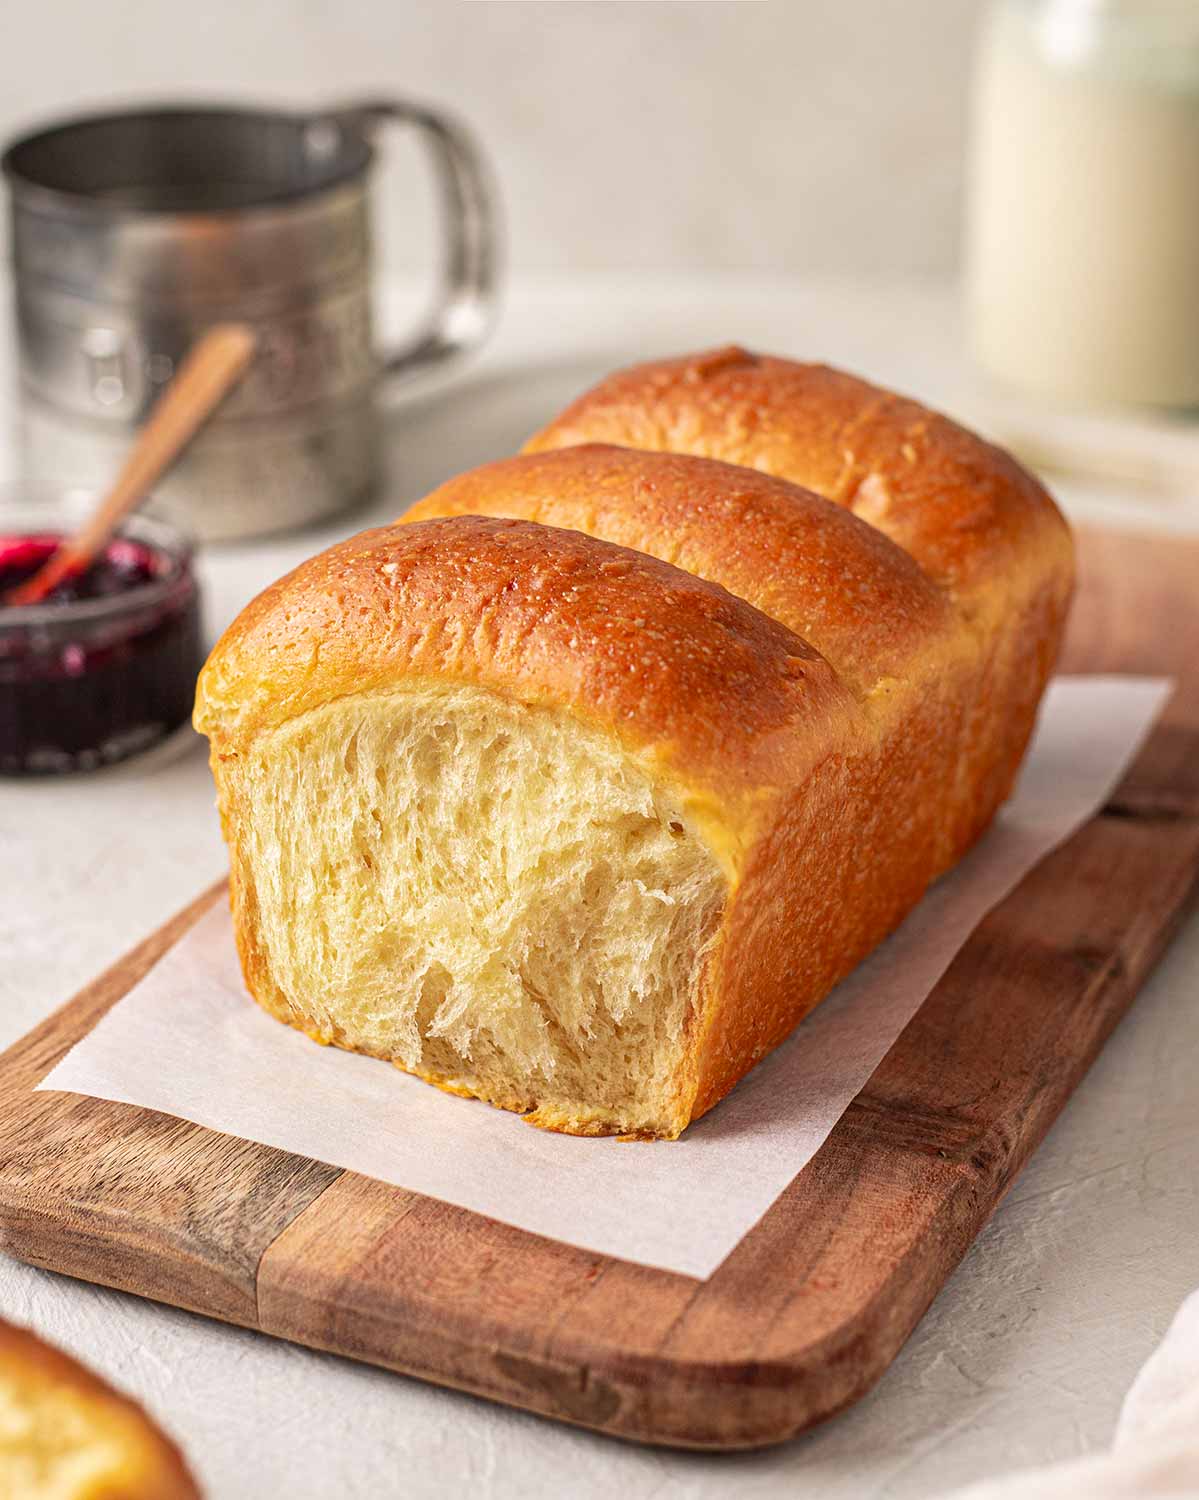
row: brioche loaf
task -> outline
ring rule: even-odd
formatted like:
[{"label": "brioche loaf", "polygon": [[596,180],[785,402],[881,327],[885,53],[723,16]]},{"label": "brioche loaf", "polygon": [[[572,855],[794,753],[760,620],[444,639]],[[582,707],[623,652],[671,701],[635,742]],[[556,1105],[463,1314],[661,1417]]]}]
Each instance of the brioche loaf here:
[{"label": "brioche loaf", "polygon": [[7,1500],[198,1500],[199,1493],[176,1447],[134,1401],[119,1394],[91,1371],[25,1329],[0,1321],[0,1494]]},{"label": "brioche loaf", "polygon": [[837,373],[728,351],[619,375],[576,404],[529,445],[533,451],[453,479],[395,526],[351,537],[261,594],[218,643],[200,680],[195,723],[208,736],[231,863],[235,929],[249,989],[268,1010],[322,1040],[387,1058],[448,1090],[486,1099],[559,1131],[673,1137],[722,1096],[883,937],[978,836],[1011,786],[1059,640],[1073,574],[1068,531],[1046,493],[1008,458],[939,417]]}]

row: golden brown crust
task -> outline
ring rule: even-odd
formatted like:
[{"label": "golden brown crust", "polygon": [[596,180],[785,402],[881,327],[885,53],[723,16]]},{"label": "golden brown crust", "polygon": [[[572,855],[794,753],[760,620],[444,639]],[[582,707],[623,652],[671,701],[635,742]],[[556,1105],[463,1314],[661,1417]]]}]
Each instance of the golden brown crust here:
[{"label": "golden brown crust", "polygon": [[28,1390],[31,1401],[47,1390],[74,1398],[82,1411],[92,1411],[107,1443],[118,1439],[126,1460],[126,1473],[116,1489],[106,1483],[102,1493],[114,1500],[200,1500],[200,1494],[180,1451],[137,1402],[117,1391],[99,1376],[62,1351],[44,1341],[28,1329],[0,1320],[0,1383],[15,1392],[4,1399],[20,1400],[22,1390]]},{"label": "golden brown crust", "polygon": [[833,368],[764,356],[733,346],[617,371],[578,399],[526,444],[526,453],[596,442],[714,457],[790,480],[859,515],[904,548],[933,580],[966,592],[991,583],[1002,591],[1038,537],[1068,568],[1070,551],[1066,528],[1048,493],[1007,454],[920,404]]},{"label": "golden brown crust", "polygon": [[[931,580],[949,590],[956,612],[958,641],[974,655],[965,682],[946,681],[946,708],[957,713],[948,752],[953,782],[945,794],[940,868],[948,867],[976,841],[1010,791],[1035,721],[1036,710],[1059,646],[1073,585],[1073,549],[1067,525],[1044,488],[1008,455],[934,411],[838,370],[760,355],[730,347],[618,371],[578,399],[525,446],[529,453],[600,442],[728,460],[799,484],[867,521],[906,551]],[[923,659],[936,659],[931,640]]]},{"label": "golden brown crust", "polygon": [[902,674],[918,652],[927,659],[938,641],[957,647],[957,622],[945,591],[933,584],[908,554],[854,515],[795,485],[749,469],[709,459],[593,444],[499,460],[453,478],[405,514],[403,522],[466,514],[508,516],[582,531],[663,559],[744,598],[809,641],[860,694],[868,693],[881,678]]},{"label": "golden brown crust", "polygon": [[745,1073],[793,1030],[841,980],[903,920],[944,866],[944,849],[937,835],[943,816],[938,761],[929,755],[930,718],[921,707],[895,721],[883,746],[848,754],[833,752],[777,804],[772,826],[755,845],[727,911],[722,944],[722,981],[715,989],[694,1045],[695,1092],[690,1115],[695,1119],[724,1097]]},{"label": "golden brown crust", "polygon": [[461,517],[366,531],[316,556],[258,596],[221,637],[200,676],[195,721],[219,757],[260,732],[339,697],[422,678],[471,682],[522,701],[560,706],[615,733],[633,751],[649,754],[674,775],[730,794],[739,787],[752,796],[794,780],[814,745],[842,738],[853,700],[828,663],[800,638],[724,590],[653,558],[578,533],[513,520]]}]

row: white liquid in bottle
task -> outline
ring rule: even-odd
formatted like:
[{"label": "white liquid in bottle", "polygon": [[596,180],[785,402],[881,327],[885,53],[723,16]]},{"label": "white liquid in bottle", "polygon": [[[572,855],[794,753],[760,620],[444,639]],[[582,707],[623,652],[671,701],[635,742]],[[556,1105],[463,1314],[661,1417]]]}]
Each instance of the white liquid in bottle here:
[{"label": "white liquid in bottle", "polygon": [[1015,385],[1065,401],[1199,406],[1199,0],[1010,0],[994,7],[980,53],[969,187],[967,258],[968,321],[975,354],[987,371]]}]

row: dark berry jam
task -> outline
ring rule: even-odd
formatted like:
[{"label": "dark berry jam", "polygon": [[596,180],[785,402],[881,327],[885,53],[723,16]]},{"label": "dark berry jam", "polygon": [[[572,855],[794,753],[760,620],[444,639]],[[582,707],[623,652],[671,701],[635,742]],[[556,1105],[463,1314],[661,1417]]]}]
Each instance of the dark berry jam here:
[{"label": "dark berry jam", "polygon": [[[65,580],[36,606],[0,607],[0,774],[35,774],[87,769],[126,758],[165,737],[189,718],[201,657],[198,596],[187,547],[165,528],[144,520],[129,523],[130,534],[114,538],[86,570]],[[30,577],[60,543],[61,534],[46,532],[0,535],[0,595]]]},{"label": "dark berry jam", "polygon": [[[168,559],[145,544],[129,538],[119,537],[109,543],[104,552],[84,571],[64,578],[45,598],[45,603],[64,603],[119,594],[161,575],[171,567]],[[45,561],[57,551],[63,537],[53,532],[33,535],[0,536],[0,604],[7,593],[34,575]]]}]

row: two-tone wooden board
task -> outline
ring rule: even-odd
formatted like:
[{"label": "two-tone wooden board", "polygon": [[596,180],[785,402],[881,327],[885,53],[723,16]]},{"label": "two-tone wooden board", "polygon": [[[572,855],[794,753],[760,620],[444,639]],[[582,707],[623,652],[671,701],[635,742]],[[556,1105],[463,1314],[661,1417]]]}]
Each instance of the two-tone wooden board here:
[{"label": "two-tone wooden board", "polygon": [[631,1439],[729,1449],[780,1441],[855,1401],[879,1378],[1084,1074],[1181,920],[1199,880],[1199,546],[1096,535],[1083,539],[1083,578],[1064,669],[1176,674],[1182,686],[1112,801],[985,920],[814,1159],[715,1273],[704,1282],[587,1253],[315,1161],[215,1133],[147,1110],[67,1094],[30,1092],[55,1063],[187,929],[218,891],[181,913],[0,1060],[0,1238],[10,1254],[56,1270]]}]

